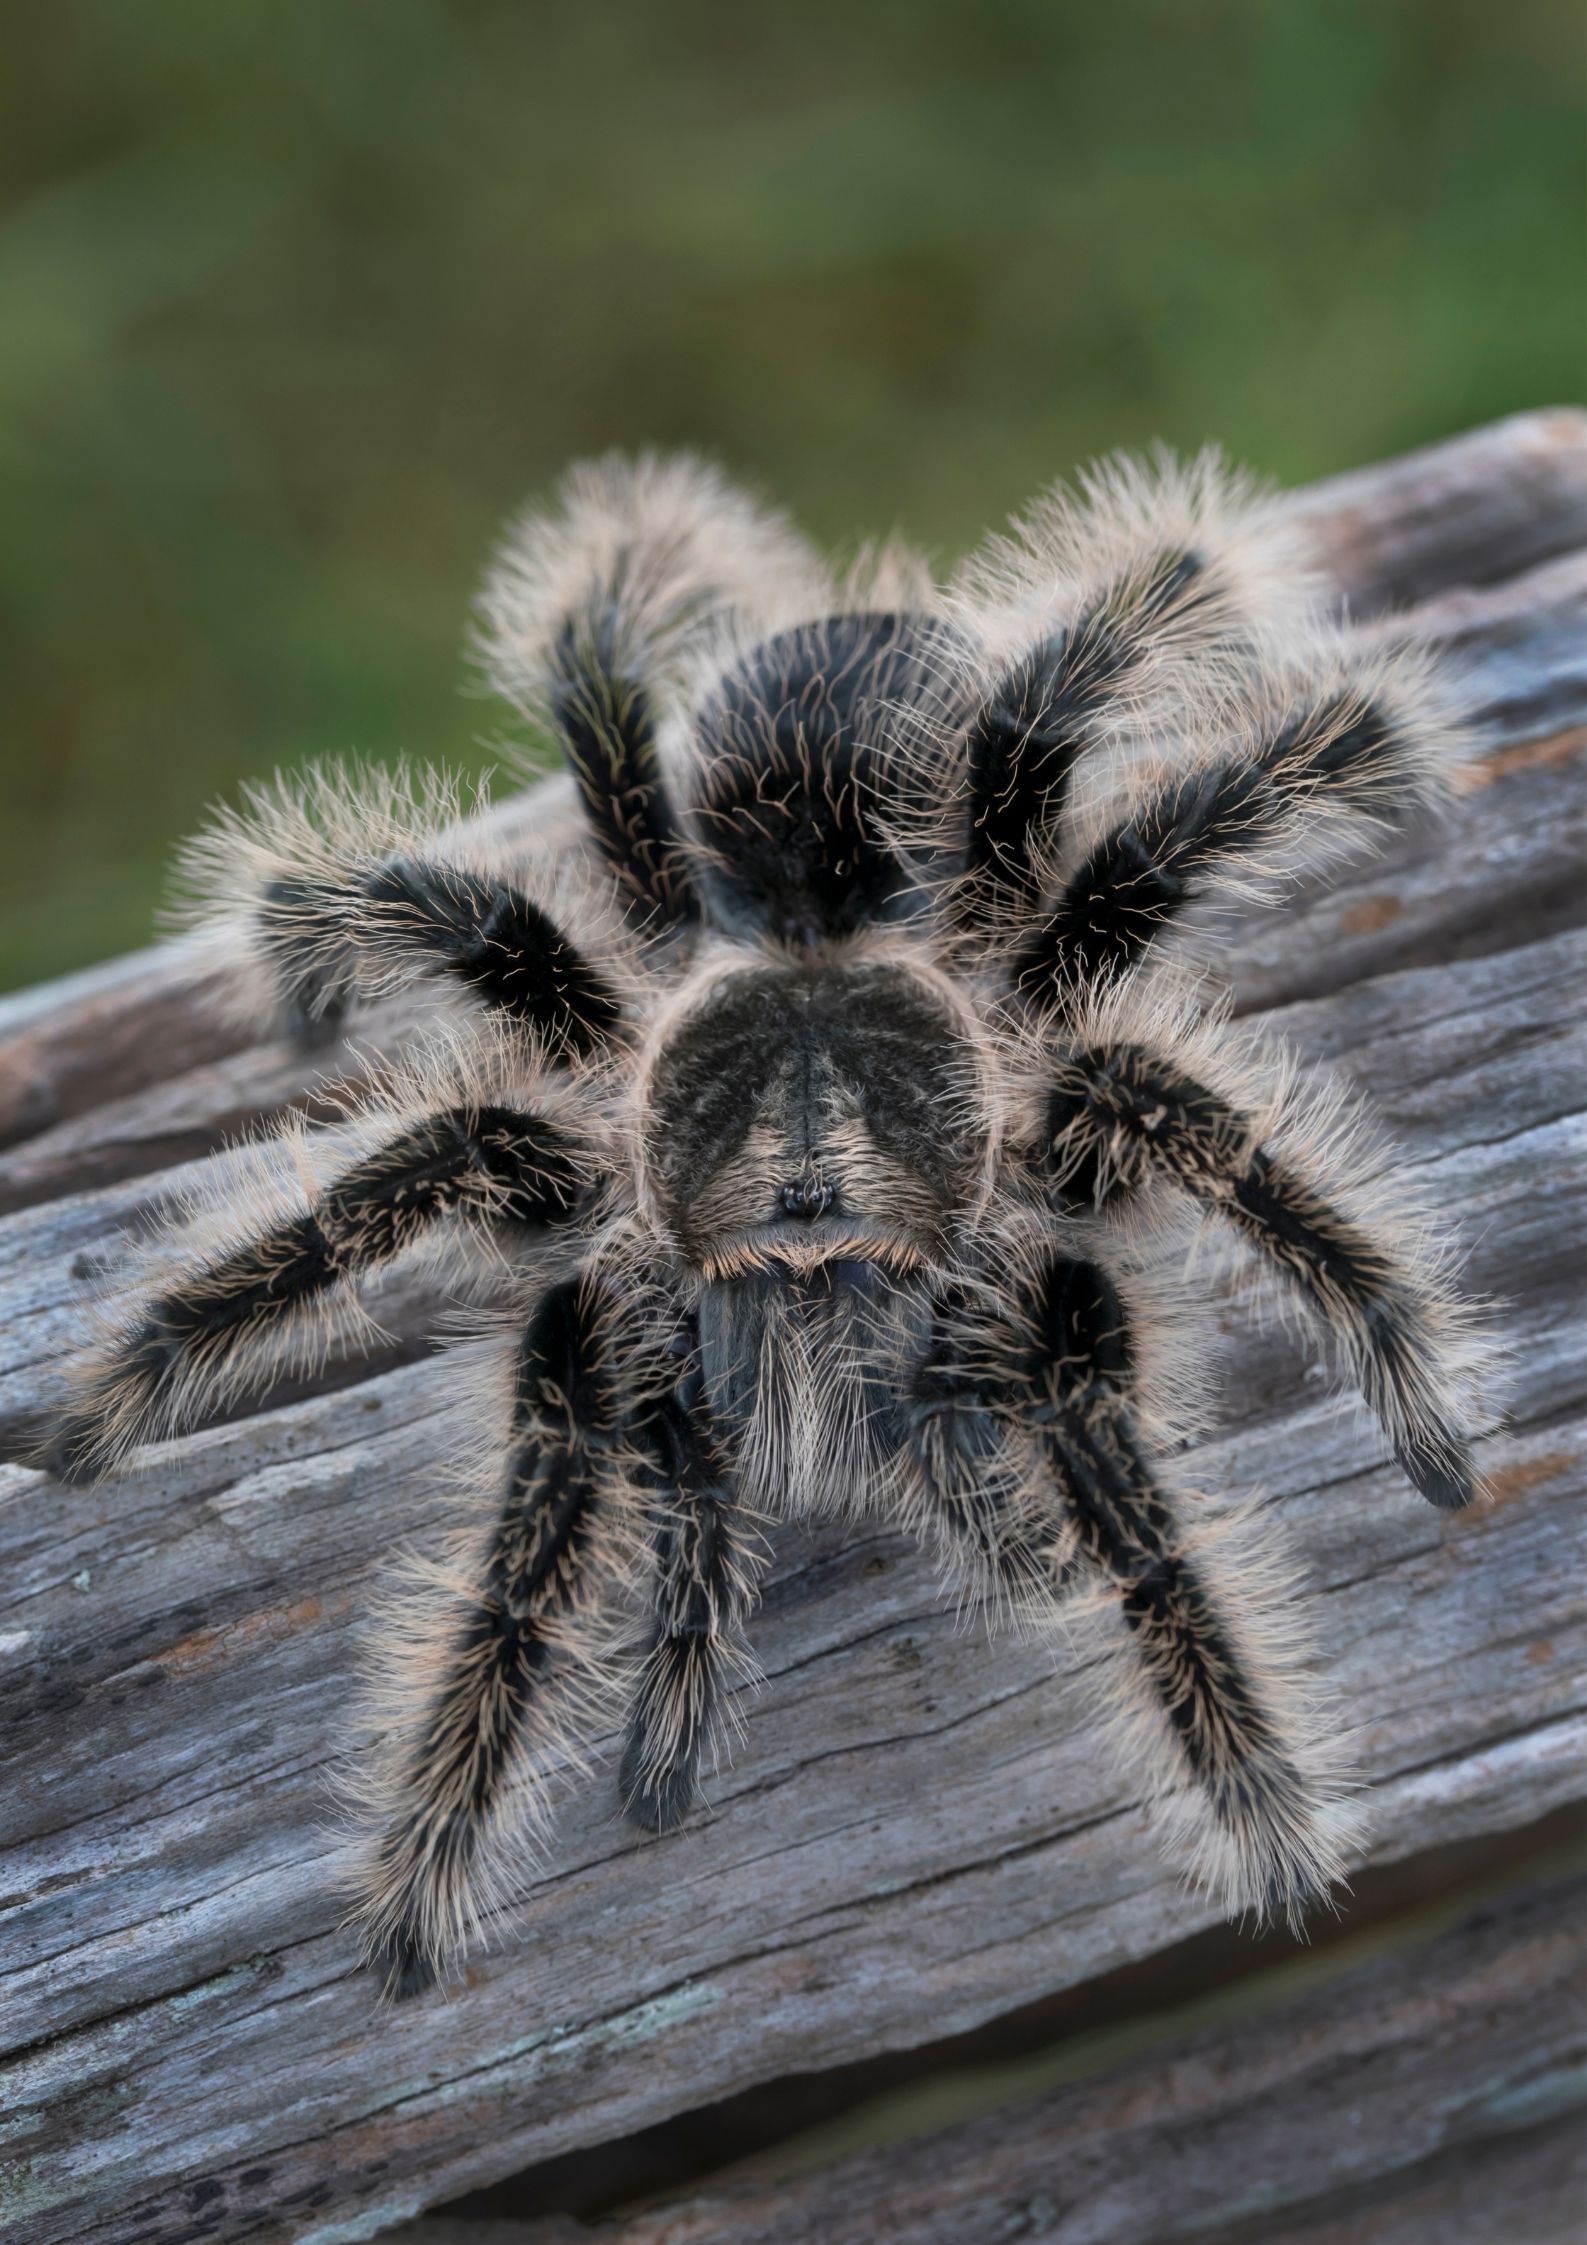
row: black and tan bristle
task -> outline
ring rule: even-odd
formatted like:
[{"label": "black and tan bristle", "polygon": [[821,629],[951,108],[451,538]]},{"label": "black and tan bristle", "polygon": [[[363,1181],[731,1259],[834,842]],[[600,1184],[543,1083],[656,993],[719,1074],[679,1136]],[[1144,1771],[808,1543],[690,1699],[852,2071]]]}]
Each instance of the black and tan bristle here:
[{"label": "black and tan bristle", "polygon": [[660,741],[687,650],[735,614],[769,624],[817,569],[813,555],[784,518],[757,505],[706,464],[688,457],[610,458],[573,470],[550,508],[524,516],[499,553],[480,600],[480,649],[490,681],[516,706],[554,732],[564,748],[597,843],[641,925],[667,927],[695,920],[699,909]]},{"label": "black and tan bristle", "polygon": [[913,1372],[901,1409],[906,1448],[894,1496],[900,1523],[937,1554],[949,1589],[963,1605],[983,1609],[993,1621],[1043,1620],[1065,1584],[1067,1569],[1055,1551],[1057,1517],[1051,1492],[1037,1466],[1029,1434],[1031,1349],[1016,1309],[1023,1276],[1036,1270],[1053,1228],[1028,1214],[999,1224],[981,1246],[982,1268],[957,1273],[935,1294],[930,1332]]},{"label": "black and tan bristle", "polygon": [[161,1233],[123,1263],[112,1292],[96,1308],[100,1344],[72,1369],[70,1395],[47,1439],[46,1461],[63,1479],[96,1480],[138,1446],[182,1431],[244,1393],[258,1392],[282,1376],[315,1372],[337,1340],[373,1331],[357,1297],[362,1281],[422,1252],[445,1264],[468,1238],[527,1238],[568,1225],[595,1173],[594,1150],[574,1096],[541,1077],[511,1043],[488,1033],[421,1046],[381,1089],[354,1105],[344,1125],[314,1132],[294,1117],[271,1139],[239,1150],[224,1172],[211,1167],[185,1206],[185,1226]]},{"label": "black and tan bristle", "polygon": [[1239,1565],[1219,1564],[1216,1515],[1198,1530],[1145,1447],[1130,1398],[1138,1373],[1134,1325],[1112,1277],[1094,1260],[1054,1250],[1026,1296],[1024,1326],[1030,1348],[1031,1430],[1047,1467],[1060,1524],[1050,1552],[1055,1576],[1068,1588],[1092,1583],[1092,1606],[1113,1621],[1114,1659],[1100,1671],[1114,1714],[1134,1717],[1132,1751],[1142,1754],[1153,1793],[1167,1798],[1196,1839],[1192,1869],[1233,1907],[1298,1925],[1341,1876],[1352,1820],[1334,1746],[1294,1623],[1294,1590],[1272,1558],[1255,1550],[1248,1520],[1225,1516],[1221,1535],[1245,1535]]},{"label": "black and tan bristle", "polygon": [[1397,1461],[1428,1501],[1446,1510],[1465,1506],[1482,1494],[1471,1443],[1484,1418],[1483,1387],[1496,1367],[1478,1310],[1454,1290],[1451,1252],[1408,1177],[1394,1174],[1354,1105],[1339,1086],[1304,1088],[1287,1054],[1266,1055],[1221,1015],[1201,1017],[1165,992],[1125,984],[1094,1003],[1052,1047],[1043,1131],[1053,1191],[1062,1205],[1108,1210],[1118,1219],[1151,1222],[1151,1189],[1173,1187],[1232,1228],[1335,1342],[1344,1363],[1389,1435]]},{"label": "black and tan bristle", "polygon": [[[357,1917],[368,1958],[389,1995],[410,1996],[431,1984],[448,1958],[485,1927],[532,1868],[554,1764],[580,1760],[580,1740],[607,1720],[622,1682],[622,1606],[642,1561],[645,1506],[626,1429],[630,1383],[624,1320],[592,1279],[577,1276],[552,1289],[535,1310],[513,1355],[508,1397],[509,1445],[484,1534],[465,1539],[449,1565],[422,1567],[377,1622],[370,1719],[378,1734],[367,1761],[348,1781],[369,1838],[357,1876]],[[401,1643],[403,1665],[395,1677],[386,1666],[384,1648]]]},{"label": "black and tan bristle", "polygon": [[698,871],[715,923],[746,939],[768,939],[798,952],[811,952],[877,924],[910,919],[923,902],[913,865],[895,841],[895,779],[906,736],[934,735],[940,724],[945,624],[907,609],[845,608],[787,628],[739,653],[694,713],[688,815]]},{"label": "black and tan bristle", "polygon": [[1276,500],[1209,452],[1185,464],[1160,451],[1151,461],[1113,460],[1038,499],[1005,533],[988,540],[957,572],[944,599],[940,736],[915,758],[927,798],[924,832],[959,865],[946,897],[956,925],[987,942],[1006,942],[1039,904],[1042,879],[1077,793],[1086,800],[1111,781],[1138,731],[1173,710],[1178,694],[1197,673],[1231,685],[1263,667],[1317,615],[1317,584],[1301,537]]},{"label": "black and tan bristle", "polygon": [[369,965],[358,927],[363,880],[386,860],[435,849],[459,838],[484,807],[483,796],[467,794],[449,774],[400,761],[389,767],[331,760],[243,787],[238,804],[222,804],[179,852],[170,920],[210,982],[216,1003],[250,1029],[267,1034],[285,1031],[304,1043],[322,1042],[336,1033],[361,997]]},{"label": "black and tan bristle", "polygon": [[1181,701],[1165,718],[1152,759],[1132,771],[1120,801],[1100,795],[1042,869],[1043,901],[1011,949],[1010,973],[1024,1000],[1046,1010],[1140,964],[1226,907],[1274,900],[1300,875],[1451,799],[1465,740],[1433,671],[1415,651],[1381,649],[1365,655],[1331,634],[1314,631],[1300,640],[1289,661],[1232,693],[1224,681],[1186,682]]},{"label": "black and tan bristle", "polygon": [[702,1775],[714,1763],[736,1711],[735,1694],[756,1676],[745,1636],[766,1554],[754,1522],[732,1491],[724,1454],[713,1434],[697,1375],[655,1405],[637,1435],[655,1487],[650,1507],[654,1576],[650,1635],[631,1693],[620,1784],[625,1808],[631,1818],[650,1831],[666,1831],[682,1822],[696,1802]]},{"label": "black and tan bristle", "polygon": [[496,835],[483,787],[468,802],[445,776],[331,764],[245,791],[241,807],[224,807],[183,852],[180,921],[193,954],[252,1027],[286,1031],[309,1045],[341,1031],[352,1011],[395,1000],[423,980],[512,1025],[551,1056],[576,1060],[605,1050],[621,1032],[633,991],[634,965],[619,915],[568,851],[557,858],[506,849]]}]

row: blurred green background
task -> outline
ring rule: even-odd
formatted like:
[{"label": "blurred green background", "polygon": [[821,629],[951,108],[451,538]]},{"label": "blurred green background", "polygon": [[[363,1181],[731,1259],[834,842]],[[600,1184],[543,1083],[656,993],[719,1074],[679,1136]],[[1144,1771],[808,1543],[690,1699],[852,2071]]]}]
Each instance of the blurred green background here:
[{"label": "blurred green background", "polygon": [[946,551],[1087,454],[1159,435],[1186,447],[1213,435],[1269,473],[1304,479],[1583,388],[1583,31],[1578,0],[1112,0],[899,0],[760,11],[711,0],[529,5],[497,0],[44,0],[7,9],[0,86],[0,450],[5,707],[0,749],[0,986],[71,968],[145,938],[170,843],[241,777],[328,751],[412,752],[470,766],[489,761],[494,714],[461,691],[468,601],[501,517],[575,455],[642,441],[703,445],[838,541],[895,525]]}]

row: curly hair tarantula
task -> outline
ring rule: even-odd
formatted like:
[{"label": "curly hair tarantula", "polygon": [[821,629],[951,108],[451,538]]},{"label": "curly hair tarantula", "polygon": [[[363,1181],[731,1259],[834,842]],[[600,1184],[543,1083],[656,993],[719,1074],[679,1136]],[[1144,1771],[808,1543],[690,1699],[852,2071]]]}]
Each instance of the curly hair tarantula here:
[{"label": "curly hair tarantula", "polygon": [[1330,625],[1288,512],[1206,459],[1113,465],[1043,501],[942,586],[896,545],[834,578],[788,526],[688,459],[586,466],[506,543],[482,599],[492,680],[563,741],[587,832],[558,852],[461,812],[443,784],[323,773],[260,792],[191,848],[196,926],[232,1002],[313,1040],[377,1001],[399,1009],[405,1050],[343,1122],[258,1147],[119,1292],[50,1441],[56,1470],[88,1478],[361,1330],[360,1284],[396,1259],[425,1255],[508,1325],[474,1344],[491,1494],[449,1563],[429,1567],[376,1651],[406,1674],[378,1677],[359,1910],[368,1955],[389,1991],[415,1992],[505,1897],[552,1763],[626,1694],[623,1804],[651,1830],[685,1818],[744,1681],[767,1519],[879,1512],[928,1537],[961,1589],[1028,1623],[1090,1608],[1112,1638],[1108,1691],[1196,1868],[1232,1907],[1296,1915],[1336,1878],[1351,1828],[1347,1786],[1296,1641],[1286,1582],[1253,1518],[1182,1493],[1163,1460],[1188,1424],[1184,1336],[1211,1316],[1185,1255],[1201,1223],[1220,1216],[1334,1344],[1412,1483],[1438,1508],[1470,1504],[1481,1334],[1450,1286],[1447,1251],[1347,1107],[1238,1031],[1186,963],[1211,899],[1272,896],[1295,871],[1444,794],[1457,746],[1428,661],[1403,649],[1362,655]]}]

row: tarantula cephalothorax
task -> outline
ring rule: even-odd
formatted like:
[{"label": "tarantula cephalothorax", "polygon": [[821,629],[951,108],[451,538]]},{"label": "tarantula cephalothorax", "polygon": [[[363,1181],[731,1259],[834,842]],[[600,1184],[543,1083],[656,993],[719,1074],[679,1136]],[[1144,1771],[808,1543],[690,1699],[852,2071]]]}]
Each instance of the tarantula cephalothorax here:
[{"label": "tarantula cephalothorax", "polygon": [[904,550],[886,547],[836,581],[787,526],[690,461],[585,468],[508,542],[484,593],[485,645],[495,683],[560,734],[576,779],[585,838],[553,854],[504,818],[464,820],[441,785],[322,774],[264,792],[193,847],[199,926],[235,1003],[323,1037],[358,1003],[438,1014],[340,1125],[255,1147],[112,1301],[48,1453],[63,1474],[88,1476],[358,1331],[360,1281],[422,1253],[511,1323],[465,1360],[490,1371],[488,1497],[449,1565],[430,1569],[375,1651],[391,1662],[360,1771],[371,1803],[360,1907],[369,1953],[389,1988],[412,1992],[506,1891],[548,1767],[625,1693],[624,1804],[653,1829],[685,1817],[742,1679],[768,1518],[889,1510],[929,1537],[962,1584],[1027,1620],[1091,1605],[1113,1637],[1111,1697],[1150,1756],[1147,1777],[1231,1906],[1296,1913],[1336,1875],[1349,1819],[1328,1725],[1303,1677],[1282,1580],[1251,1522],[1181,1493],[1162,1458],[1185,1427],[1186,1227],[1220,1216],[1334,1343],[1414,1485],[1440,1508],[1470,1503],[1478,1336],[1447,1282],[1447,1256],[1336,1095],[1309,1093],[1199,995],[1184,958],[1209,896],[1272,892],[1294,869],[1443,793],[1454,746],[1427,664],[1402,651],[1362,658],[1330,630],[1282,509],[1203,462],[1108,469],[992,542],[943,588]]}]

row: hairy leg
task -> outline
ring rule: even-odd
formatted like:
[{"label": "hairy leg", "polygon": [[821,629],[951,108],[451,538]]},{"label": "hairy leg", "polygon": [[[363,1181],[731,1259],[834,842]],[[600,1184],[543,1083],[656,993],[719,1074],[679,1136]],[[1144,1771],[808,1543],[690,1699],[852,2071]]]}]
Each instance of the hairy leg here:
[{"label": "hairy leg", "polygon": [[989,681],[965,733],[966,879],[954,897],[958,918],[972,928],[987,932],[1034,911],[1040,895],[1040,864],[1062,819],[1077,764],[1148,664],[1155,647],[1194,617],[1206,590],[1202,564],[1190,553],[1160,553],[1134,581],[1108,588],[1062,629],[1043,639]]},{"label": "hairy leg", "polygon": [[654,1570],[652,1633],[632,1698],[620,1784],[627,1814],[648,1830],[669,1830],[683,1821],[697,1799],[700,1770],[719,1747],[730,1688],[754,1673],[744,1633],[755,1599],[761,1552],[741,1507],[732,1494],[696,1369],[651,1414],[639,1437],[654,1488],[650,1513]]},{"label": "hairy leg", "polygon": [[326,1342],[329,1322],[351,1302],[350,1287],[449,1226],[536,1231],[565,1224],[575,1215],[588,1161],[579,1139],[567,1126],[533,1106],[481,1100],[411,1112],[373,1110],[368,1119],[378,1143],[289,1214],[258,1223],[246,1193],[220,1215],[220,1245],[147,1281],[120,1309],[108,1343],[81,1368],[72,1398],[45,1444],[46,1462],[65,1479],[97,1479],[137,1444],[180,1431],[227,1399],[278,1374],[298,1354],[311,1361]]},{"label": "hairy leg", "polygon": [[613,457],[573,471],[548,511],[528,515],[508,537],[481,599],[485,649],[493,682],[520,708],[553,728],[563,743],[592,831],[636,919],[660,930],[698,917],[698,899],[658,745],[663,708],[688,656],[732,618],[754,621],[779,607],[791,586],[815,574],[814,558],[784,519],[761,509],[706,465],[688,458],[623,460]]},{"label": "hairy leg", "polygon": [[938,1424],[917,1448],[930,1518],[947,1537],[966,1541],[983,1577],[1004,1575],[1027,1619],[1100,1591],[1123,1624],[1122,1665],[1112,1672],[1134,1738],[1156,1761],[1158,1782],[1200,1836],[1200,1867],[1232,1906],[1296,1918],[1337,1877],[1343,1820],[1336,1781],[1296,1689],[1277,1629],[1257,1604],[1274,1570],[1248,1551],[1241,1565],[1222,1569],[1149,1453],[1134,1403],[1138,1353],[1129,1317],[1112,1279],[1096,1264],[1053,1249],[1029,1256],[1003,1309],[956,1312],[942,1342],[948,1359],[971,1366],[981,1400],[966,1414],[962,1389],[955,1408],[984,1449],[991,1425],[1000,1427],[998,1456],[1022,1463],[1002,1486],[972,1474],[958,1494],[941,1473],[940,1389],[929,1372],[916,1397]]},{"label": "hairy leg", "polygon": [[432,1983],[441,1964],[495,1909],[517,1866],[513,1838],[540,1807],[534,1784],[517,1784],[534,1753],[568,1748],[589,1719],[609,1680],[614,1594],[634,1566],[641,1514],[629,1473],[625,1443],[629,1405],[621,1321],[589,1282],[575,1278],[548,1293],[523,1334],[514,1365],[510,1445],[495,1515],[479,1549],[453,1576],[389,1613],[378,1641],[381,1663],[403,1664],[406,1679],[377,1676],[377,1694],[401,1693],[393,1743],[380,1754],[361,1785],[378,1832],[362,1874],[359,1911],[367,1957],[391,1995],[410,1996]]},{"label": "hairy leg", "polygon": [[1070,1572],[1062,1553],[1062,1525],[1018,1421],[1027,1394],[1019,1371],[1010,1364],[1007,1332],[990,1304],[961,1295],[940,1304],[929,1344],[911,1380],[901,1415],[906,1437],[905,1471],[898,1485],[904,1524],[939,1551],[950,1573],[980,1602],[1017,1613],[1038,1612],[1065,1584]]},{"label": "hairy leg", "polygon": [[[1357,1134],[1328,1118],[1314,1122],[1305,1102],[1283,1084],[1268,1114],[1258,1118],[1210,1082],[1197,1063],[1219,1063],[1215,1039],[1188,1026],[1152,1042],[1128,1033],[1127,1011],[1117,1007],[1118,1033],[1078,1039],[1059,1059],[1045,1117],[1048,1160],[1058,1198],[1122,1211],[1153,1182],[1171,1184],[1230,1224],[1335,1340],[1356,1382],[1388,1433],[1402,1469],[1429,1502],[1446,1509],[1467,1505],[1478,1492],[1467,1430],[1473,1413],[1474,1320],[1449,1287],[1442,1256],[1380,1181],[1367,1179]],[[1352,1200],[1372,1213],[1351,1214]]]},{"label": "hairy leg", "polygon": [[1177,761],[1139,792],[1130,812],[1096,839],[1012,949],[1011,972],[1020,994],[1036,1008],[1057,1006],[1130,968],[1177,931],[1190,907],[1209,894],[1270,889],[1297,865],[1445,799],[1451,775],[1451,728],[1417,663],[1384,657],[1362,666],[1338,652],[1320,656],[1300,675],[1256,681],[1248,701],[1199,710],[1192,699],[1177,722],[1193,738],[1203,725],[1213,738],[1232,732],[1232,740],[1187,763]]},{"label": "hairy leg", "polygon": [[1008,642],[1007,611],[1051,620],[982,665],[958,758],[961,794],[953,809],[962,834],[964,875],[952,898],[960,924],[987,937],[1005,936],[1034,916],[1083,757],[1105,748],[1122,720],[1132,724],[1163,708],[1191,662],[1227,681],[1307,619],[1314,593],[1304,557],[1278,509],[1208,455],[1184,468],[1162,459],[1151,470],[1120,462],[1091,476],[1078,497],[1060,490],[969,561],[956,586],[967,621],[996,648]]},{"label": "hairy leg", "polygon": [[[554,910],[494,862],[487,843],[465,831],[456,794],[436,777],[325,769],[248,792],[245,809],[225,812],[186,849],[184,865],[193,932],[213,948],[227,979],[227,1002],[267,1028],[279,1018],[301,1042],[314,1043],[340,1028],[350,1008],[393,994],[421,977],[449,983],[497,1018],[532,1033],[554,1056],[578,1057],[603,1048],[622,1029],[622,998],[610,961],[611,938],[590,898],[568,897]],[[589,927],[578,939],[564,916],[575,904]]]}]

